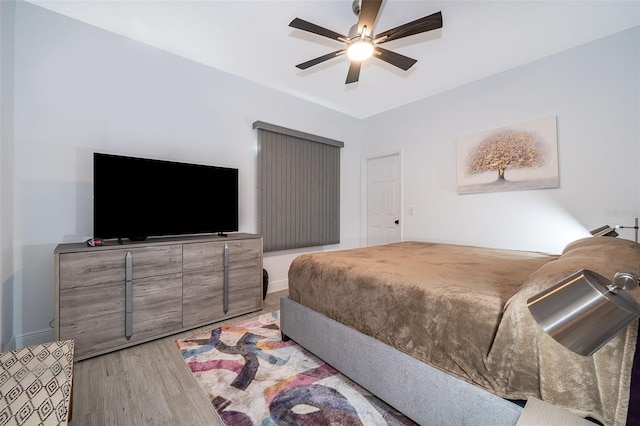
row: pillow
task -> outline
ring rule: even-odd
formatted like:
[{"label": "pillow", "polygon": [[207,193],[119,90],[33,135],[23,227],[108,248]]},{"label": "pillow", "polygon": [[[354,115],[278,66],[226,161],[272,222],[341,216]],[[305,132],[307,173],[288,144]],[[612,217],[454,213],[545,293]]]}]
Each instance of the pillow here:
[{"label": "pillow", "polygon": [[563,251],[560,259],[566,259],[579,260],[585,262],[584,269],[590,269],[612,279],[614,272],[629,272],[640,276],[640,244],[634,242],[629,240],[609,237],[590,237],[575,241],[567,245]]},{"label": "pillow", "polygon": [[[591,270],[612,281],[615,272],[628,272],[640,277],[640,244],[628,240],[609,237],[589,237],[567,244],[560,257],[543,265],[523,282],[516,294],[523,292],[522,296],[530,297],[548,288],[572,274],[582,269]],[[635,294],[636,299],[640,294]]]}]

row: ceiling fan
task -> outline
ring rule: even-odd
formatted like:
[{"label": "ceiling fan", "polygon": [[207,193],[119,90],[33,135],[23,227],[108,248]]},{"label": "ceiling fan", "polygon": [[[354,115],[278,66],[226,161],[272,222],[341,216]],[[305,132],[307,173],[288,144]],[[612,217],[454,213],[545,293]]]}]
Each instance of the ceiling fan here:
[{"label": "ceiling fan", "polygon": [[442,13],[438,12],[374,35],[373,27],[383,0],[354,0],[352,6],[354,13],[359,16],[358,21],[350,30],[347,37],[336,32],[298,18],[293,19],[288,26],[329,38],[346,44],[345,48],[330,53],[296,65],[296,67],[303,70],[346,53],[350,60],[350,64],[345,84],[353,83],[358,81],[362,62],[372,56],[389,63],[406,71],[418,61],[416,60],[380,47],[379,45],[394,40],[413,35],[437,29],[442,27]]}]

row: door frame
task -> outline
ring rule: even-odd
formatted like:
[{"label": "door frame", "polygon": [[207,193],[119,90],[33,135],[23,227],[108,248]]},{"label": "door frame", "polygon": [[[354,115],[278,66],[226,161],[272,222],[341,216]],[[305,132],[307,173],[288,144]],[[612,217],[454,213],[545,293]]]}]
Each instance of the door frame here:
[{"label": "door frame", "polygon": [[400,241],[403,241],[404,218],[403,209],[403,194],[404,190],[403,181],[403,151],[399,149],[361,156],[361,209],[362,214],[361,221],[361,230],[360,247],[367,247],[367,227],[368,213],[367,209],[368,203],[368,165],[369,161],[385,157],[398,156],[398,176],[400,188],[399,192],[398,209],[400,217],[399,232]]}]

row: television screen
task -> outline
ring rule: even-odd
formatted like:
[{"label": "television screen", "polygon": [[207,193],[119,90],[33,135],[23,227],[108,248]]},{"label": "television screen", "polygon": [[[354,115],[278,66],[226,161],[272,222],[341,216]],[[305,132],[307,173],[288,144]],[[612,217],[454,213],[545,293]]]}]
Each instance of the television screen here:
[{"label": "television screen", "polygon": [[151,236],[159,236],[233,232],[238,230],[238,169],[131,157],[99,153],[94,153],[94,239],[128,238],[132,240],[141,240]]}]

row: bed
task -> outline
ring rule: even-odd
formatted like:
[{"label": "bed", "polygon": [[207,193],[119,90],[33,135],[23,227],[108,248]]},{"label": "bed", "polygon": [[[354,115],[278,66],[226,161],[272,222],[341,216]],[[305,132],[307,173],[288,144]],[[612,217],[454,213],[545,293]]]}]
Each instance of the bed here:
[{"label": "bed", "polygon": [[[570,352],[544,333],[531,316],[526,306],[527,299],[580,269],[589,269],[608,277],[620,270],[640,275],[640,245],[627,240],[604,237],[582,239],[569,244],[560,255],[423,242],[405,242],[373,247],[302,255],[295,259],[289,270],[289,296],[281,301],[282,332],[420,424],[515,424],[522,409],[518,402],[534,397],[608,425],[625,425],[627,420],[638,326],[636,321],[591,357],[584,357]],[[637,289],[630,293],[640,300]]]}]

